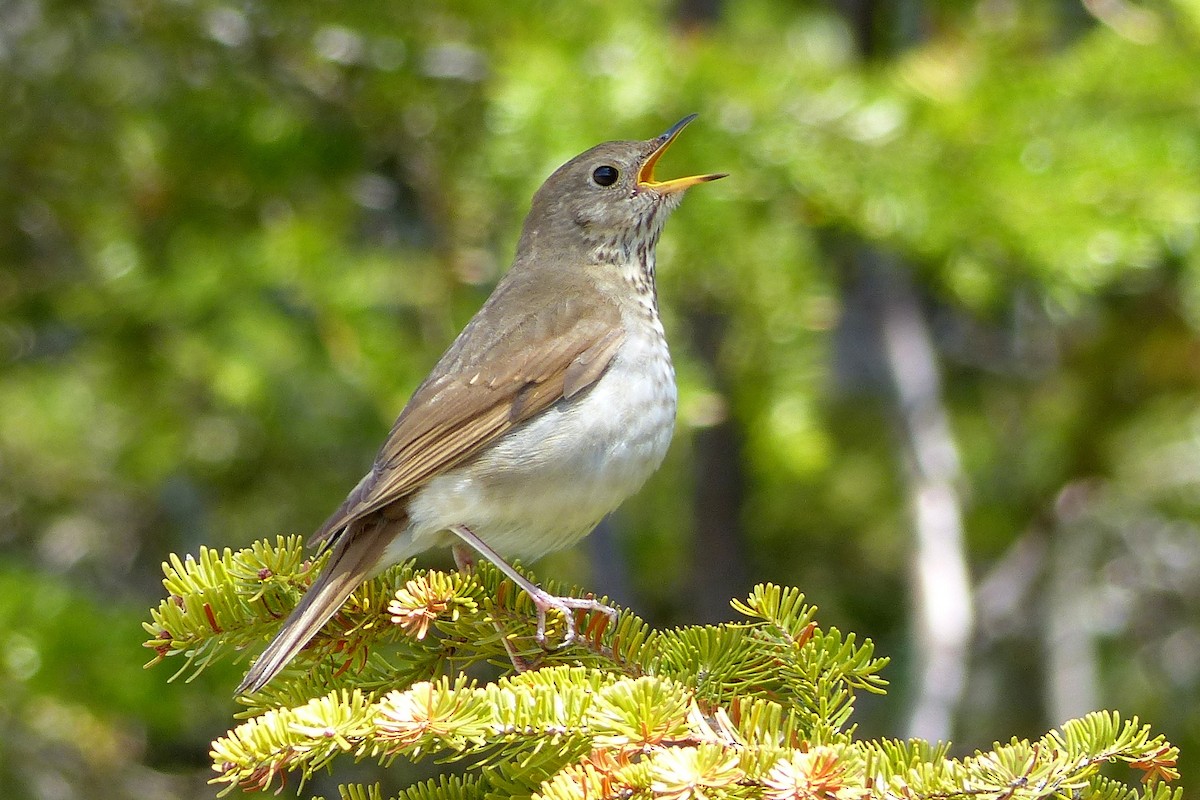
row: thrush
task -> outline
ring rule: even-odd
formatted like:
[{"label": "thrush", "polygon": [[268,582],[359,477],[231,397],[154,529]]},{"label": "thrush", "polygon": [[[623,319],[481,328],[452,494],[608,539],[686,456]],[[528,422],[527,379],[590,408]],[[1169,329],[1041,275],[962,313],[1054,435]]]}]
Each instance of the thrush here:
[{"label": "thrush", "polygon": [[673,433],[676,404],[674,371],[659,314],[655,278],[655,249],[665,221],[690,186],[724,177],[714,173],[661,181],[653,173],[660,157],[695,115],[688,116],[654,140],[609,142],[593,147],[557,169],[534,195],[512,266],[404,407],[368,473],[308,543],[331,552],[326,565],[241,683],[238,692],[258,691],[286,666],[366,578],[432,547],[452,546],[460,558],[468,547],[486,557],[530,595],[538,613],[537,639],[545,644],[546,613],[555,608],[565,616],[566,642],[574,638],[573,608],[612,610],[594,601],[549,595],[512,568],[506,559],[532,560],[578,541],[642,485],[663,460]]}]

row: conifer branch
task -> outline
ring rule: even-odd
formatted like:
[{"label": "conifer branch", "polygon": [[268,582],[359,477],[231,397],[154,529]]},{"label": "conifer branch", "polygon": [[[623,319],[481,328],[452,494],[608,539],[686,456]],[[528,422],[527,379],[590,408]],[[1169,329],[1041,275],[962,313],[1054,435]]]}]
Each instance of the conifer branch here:
[{"label": "conifer branch", "polygon": [[[1176,749],[1139,722],[1101,711],[1070,722],[1033,742],[1017,739],[964,759],[949,759],[945,744],[855,739],[849,721],[857,691],[883,692],[882,666],[869,641],[818,626],[814,612],[797,590],[765,584],[732,605],[746,621],[656,631],[627,609],[611,625],[606,615],[578,615],[582,642],[547,652],[535,642],[536,612],[527,597],[487,563],[468,574],[419,571],[406,563],[364,584],[320,635],[268,689],[245,699],[247,720],[213,743],[212,756],[221,792],[279,788],[293,772],[303,781],[343,757],[389,765],[395,758],[464,761],[468,775],[419,783],[398,796],[404,800],[474,800],[496,796],[552,800],[595,798],[765,798],[769,800],[1031,800],[1060,797],[1112,800],[1180,800],[1181,791],[1164,788],[1178,777]],[[236,552],[202,549],[197,558],[171,558],[164,566],[166,597],[145,625],[156,663],[179,655],[192,674],[265,639],[300,596],[314,574],[297,538],[281,539]],[[507,665],[509,649],[537,668],[483,683],[464,677],[463,668],[483,660]],[[1098,774],[1101,765],[1125,763],[1142,777],[1139,789]],[[378,787],[347,785],[339,790],[345,800],[383,800]],[[562,636],[563,620],[552,620],[551,636]]]}]

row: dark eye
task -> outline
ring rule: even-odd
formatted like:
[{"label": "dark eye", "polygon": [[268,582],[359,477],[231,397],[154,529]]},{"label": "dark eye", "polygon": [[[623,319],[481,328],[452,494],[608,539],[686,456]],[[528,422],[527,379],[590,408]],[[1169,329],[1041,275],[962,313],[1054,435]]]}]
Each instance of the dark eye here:
[{"label": "dark eye", "polygon": [[600,186],[605,187],[613,185],[619,179],[619,172],[617,168],[609,165],[603,165],[596,168],[592,174],[592,179]]}]

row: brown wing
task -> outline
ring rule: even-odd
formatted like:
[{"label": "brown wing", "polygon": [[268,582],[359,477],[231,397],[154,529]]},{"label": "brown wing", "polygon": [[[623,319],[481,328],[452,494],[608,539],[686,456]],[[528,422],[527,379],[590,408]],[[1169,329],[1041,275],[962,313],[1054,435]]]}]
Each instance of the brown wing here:
[{"label": "brown wing", "polygon": [[[572,397],[598,381],[625,339],[618,310],[611,306],[582,308],[573,300],[513,318],[488,302],[410,399],[390,433],[372,469],[341,506],[314,535],[309,544],[328,543],[352,521],[382,509],[412,493],[432,477],[468,459],[499,436],[562,399]],[[531,350],[522,343],[541,340],[542,346]]]}]

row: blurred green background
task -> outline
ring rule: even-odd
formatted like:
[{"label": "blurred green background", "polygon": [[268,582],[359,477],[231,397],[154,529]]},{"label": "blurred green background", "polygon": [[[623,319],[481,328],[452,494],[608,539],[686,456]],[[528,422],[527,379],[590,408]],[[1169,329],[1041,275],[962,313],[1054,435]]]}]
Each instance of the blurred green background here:
[{"label": "blurred green background", "polygon": [[857,717],[864,735],[952,737],[958,752],[1043,730],[1097,707],[1139,715],[1184,748],[1184,781],[1200,747],[1200,9],[1198,0],[936,0],[347,3],[8,0],[0,3],[0,779],[5,798],[209,798],[207,742],[229,725],[238,667],[213,668],[192,684],[168,683],[169,664],[144,673],[141,622],[162,594],[158,564],[169,554],[313,530],[362,475],[403,402],[508,265],[531,193],[560,162],[604,139],[650,138],[690,111],[701,114],[660,166],[661,177],[722,170],[732,177],[690,193],[659,247],[660,295],[682,387],[676,440],[661,472],[586,544],[543,560],[535,570],[612,594],[660,625],[729,619],[728,599],[762,580],[800,586],[830,624],[870,637],[893,659],[889,697],[863,699]]}]

